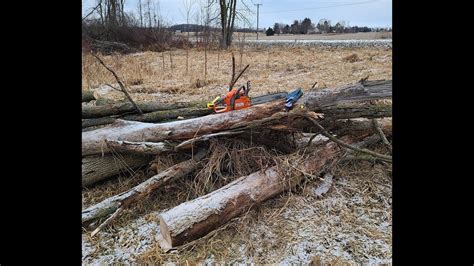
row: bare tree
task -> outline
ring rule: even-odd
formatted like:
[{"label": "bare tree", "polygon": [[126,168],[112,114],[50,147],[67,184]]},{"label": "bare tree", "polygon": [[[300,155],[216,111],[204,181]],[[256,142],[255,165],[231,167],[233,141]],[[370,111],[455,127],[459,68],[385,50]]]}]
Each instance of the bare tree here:
[{"label": "bare tree", "polygon": [[140,27],[143,27],[143,20],[142,5],[142,1],[140,0],[138,0],[138,10],[140,22]]},{"label": "bare tree", "polygon": [[232,35],[234,31],[234,25],[236,17],[242,20],[247,21],[247,16],[246,12],[252,12],[246,3],[242,0],[241,2],[244,8],[237,10],[237,4],[238,0],[219,0],[220,12],[221,36],[221,47],[225,49],[229,47],[232,43]]},{"label": "bare tree", "polygon": [[[186,17],[186,23],[187,39],[188,44],[189,42],[190,33],[189,30],[189,21],[190,15],[192,15],[193,6],[195,2],[191,0],[183,0],[183,2],[184,12],[180,12]],[[189,64],[189,50],[187,46],[186,48],[186,75],[188,74]]]},{"label": "bare tree", "polygon": [[146,18],[148,19],[148,27],[150,28],[152,27],[151,10],[151,0],[146,0],[146,6],[147,10],[145,14],[146,14]]}]

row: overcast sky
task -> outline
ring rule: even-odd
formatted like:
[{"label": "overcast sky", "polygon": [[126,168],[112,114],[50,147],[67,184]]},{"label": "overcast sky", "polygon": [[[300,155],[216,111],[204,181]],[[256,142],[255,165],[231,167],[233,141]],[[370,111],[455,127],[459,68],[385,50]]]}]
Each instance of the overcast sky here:
[{"label": "overcast sky", "polygon": [[[311,19],[313,23],[317,24],[320,19],[325,18],[331,20],[333,25],[337,22],[342,20],[348,22],[350,26],[387,27],[392,27],[392,0],[244,0],[254,12],[250,17],[252,27],[256,28],[257,15],[256,17],[257,7],[253,4],[261,4],[259,18],[259,28],[272,26],[276,22],[280,22],[290,24],[296,19],[301,20],[307,17]],[[165,22],[171,25],[185,23],[186,19],[183,15],[183,0],[153,0],[159,3],[159,12]],[[125,0],[125,11],[137,14],[137,6],[138,0]],[[97,0],[83,0],[83,15],[87,14],[94,7]],[[237,7],[242,7],[240,0]],[[206,2],[197,0],[194,2]]]}]

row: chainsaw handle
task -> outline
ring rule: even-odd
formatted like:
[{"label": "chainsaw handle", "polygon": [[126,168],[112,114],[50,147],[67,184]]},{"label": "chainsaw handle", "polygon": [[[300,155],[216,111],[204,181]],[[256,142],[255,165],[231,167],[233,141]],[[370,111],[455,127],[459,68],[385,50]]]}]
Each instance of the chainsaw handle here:
[{"label": "chainsaw handle", "polygon": [[232,110],[236,109],[235,108],[235,100],[239,98],[240,96],[240,92],[244,86],[240,86],[242,87],[239,87],[234,95],[232,95],[232,97],[230,101],[231,109]]}]

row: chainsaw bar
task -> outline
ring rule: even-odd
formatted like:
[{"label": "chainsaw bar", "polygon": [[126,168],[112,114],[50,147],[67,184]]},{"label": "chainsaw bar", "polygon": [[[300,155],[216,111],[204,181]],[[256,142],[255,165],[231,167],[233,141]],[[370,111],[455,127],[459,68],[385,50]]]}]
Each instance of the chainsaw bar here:
[{"label": "chainsaw bar", "polygon": [[277,93],[269,94],[261,96],[253,97],[251,99],[252,105],[256,105],[264,103],[269,102],[276,100],[285,98],[288,94],[287,92],[280,92],[282,93]]}]

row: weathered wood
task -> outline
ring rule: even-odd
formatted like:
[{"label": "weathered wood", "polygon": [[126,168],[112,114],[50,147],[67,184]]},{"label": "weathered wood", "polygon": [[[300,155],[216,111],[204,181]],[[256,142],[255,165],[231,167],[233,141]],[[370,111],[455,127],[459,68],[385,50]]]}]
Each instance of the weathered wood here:
[{"label": "weathered wood", "polygon": [[105,140],[106,144],[108,148],[120,153],[146,154],[151,155],[155,155],[160,154],[166,152],[173,151],[173,146],[167,143],[163,142],[135,142],[123,141],[109,140]]},{"label": "weathered wood", "polygon": [[148,156],[144,156],[118,155],[120,156],[106,155],[102,156],[98,156],[86,157],[82,159],[82,185],[87,186],[91,185],[99,181],[126,171],[129,169],[134,169],[141,166],[146,165],[152,158]]},{"label": "weathered wood", "polygon": [[350,84],[334,88],[330,88],[319,90],[313,90],[306,93],[298,103],[298,104],[302,104],[311,111],[320,112],[325,108],[330,108],[339,105],[349,103],[364,102],[372,100],[391,98],[392,94],[392,80],[377,80],[375,81],[366,81],[363,83]]},{"label": "weathered wood", "polygon": [[118,120],[114,123],[103,128],[82,133],[82,152],[83,156],[104,152],[108,152],[108,149],[102,145],[103,139],[114,140],[123,140],[140,142],[144,141],[149,142],[156,142],[166,140],[186,140],[194,137],[217,132],[222,131],[239,122],[257,119],[268,116],[282,109],[283,101],[279,100],[271,103],[254,106],[250,108],[219,114],[213,114],[202,117],[159,124],[145,123],[132,121]]},{"label": "weathered wood", "polygon": [[89,90],[85,91],[83,89],[82,94],[82,102],[88,102],[94,100],[95,100],[95,98],[92,91]]},{"label": "weathered wood", "polygon": [[117,118],[109,117],[100,117],[100,118],[82,119],[82,128],[92,127],[95,126],[106,125],[111,124],[117,120]]},{"label": "weathered wood", "polygon": [[[206,195],[184,203],[163,212],[159,215],[160,223],[160,234],[159,243],[162,249],[167,250],[204,236],[232,219],[244,213],[265,201],[299,184],[304,177],[303,172],[312,174],[320,172],[326,164],[339,156],[340,147],[336,143],[330,142],[325,142],[316,149],[313,149],[313,155],[306,158],[312,158],[304,161],[288,160],[292,165],[279,165],[241,177],[225,186]],[[287,167],[291,171],[294,167],[302,170],[293,172],[291,179],[282,175]],[[344,138],[348,142],[354,142],[349,138]]]},{"label": "weathered wood", "polygon": [[321,134],[327,137],[334,142],[335,142],[344,147],[355,150],[356,152],[365,153],[370,155],[381,159],[388,162],[392,162],[392,157],[384,154],[380,154],[376,152],[370,150],[358,148],[346,143],[341,140],[337,138],[326,130],[325,128],[321,126],[315,117],[317,117],[316,113],[312,112],[306,112],[302,114],[301,115],[313,123],[321,130]]},{"label": "weathered wood", "polygon": [[[135,112],[133,105],[129,102],[117,102],[117,103],[98,105],[100,106],[82,106],[82,118],[96,118]],[[157,111],[170,110],[184,108],[197,108],[201,107],[202,108],[206,107],[205,103],[196,102],[190,103],[179,102],[177,103],[170,103],[148,102],[136,102],[137,106],[145,113]]]},{"label": "weathered wood", "polygon": [[[321,122],[321,126],[322,125],[329,130],[337,135],[345,135],[349,134],[353,135],[362,132],[371,132],[376,133],[376,132],[372,125],[372,121],[367,119],[345,119],[341,120]],[[380,126],[384,133],[388,136],[392,136],[392,118],[382,118],[377,120]]]},{"label": "weathered wood", "polygon": [[82,224],[108,215],[114,212],[119,208],[130,204],[137,201],[157,189],[170,180],[180,178],[188,174],[197,169],[199,162],[205,155],[207,151],[199,151],[191,159],[179,163],[148,179],[144,182],[125,192],[106,199],[99,203],[89,207],[82,211]]},{"label": "weathered wood", "polygon": [[179,117],[187,118],[208,115],[214,112],[210,109],[206,108],[194,107],[189,108],[171,109],[172,110],[157,111],[146,113],[142,115],[127,115],[120,118],[125,120],[145,122],[159,122],[159,121],[175,119]]},{"label": "weathered wood", "polygon": [[176,146],[174,148],[175,151],[190,149],[195,146],[193,145],[196,143],[203,142],[215,137],[230,136],[238,135],[239,134],[243,133],[243,131],[225,131],[221,132],[204,135],[194,138],[184,141]]},{"label": "weathered wood", "polygon": [[86,119],[82,119],[82,127],[84,128],[94,126],[110,124],[114,122],[118,119],[133,121],[148,122],[160,122],[160,121],[177,119],[179,117],[187,118],[196,117],[207,115],[212,113],[213,111],[209,109],[205,108],[192,107],[190,108],[184,108],[144,113],[143,115],[126,115],[119,118],[109,117],[105,117]]},{"label": "weathered wood", "polygon": [[321,107],[318,112],[322,112],[326,118],[334,119],[340,119],[363,118],[375,118],[392,117],[392,104],[387,104],[353,103],[345,103],[334,106],[329,107],[327,106]]},{"label": "weathered wood", "polygon": [[[254,106],[249,108],[218,114],[214,114],[192,119],[160,124],[154,124],[126,121],[117,121],[113,124],[96,130],[83,132],[82,151],[83,155],[96,154],[102,151],[99,145],[103,139],[135,141],[161,141],[166,139],[171,140],[185,140],[198,136],[217,132],[229,129],[240,123],[266,118],[271,116],[275,113],[284,109],[284,102],[280,100],[268,103]],[[367,87],[361,84],[349,85],[334,89],[325,89],[311,92],[306,95],[304,103],[308,104],[306,109],[311,108],[315,110],[321,110],[322,106],[325,107],[336,106],[342,103],[381,99],[391,96],[391,81],[382,81],[380,86],[374,85]],[[168,136],[161,132],[169,132]],[[322,104],[317,104],[319,100]]]}]

